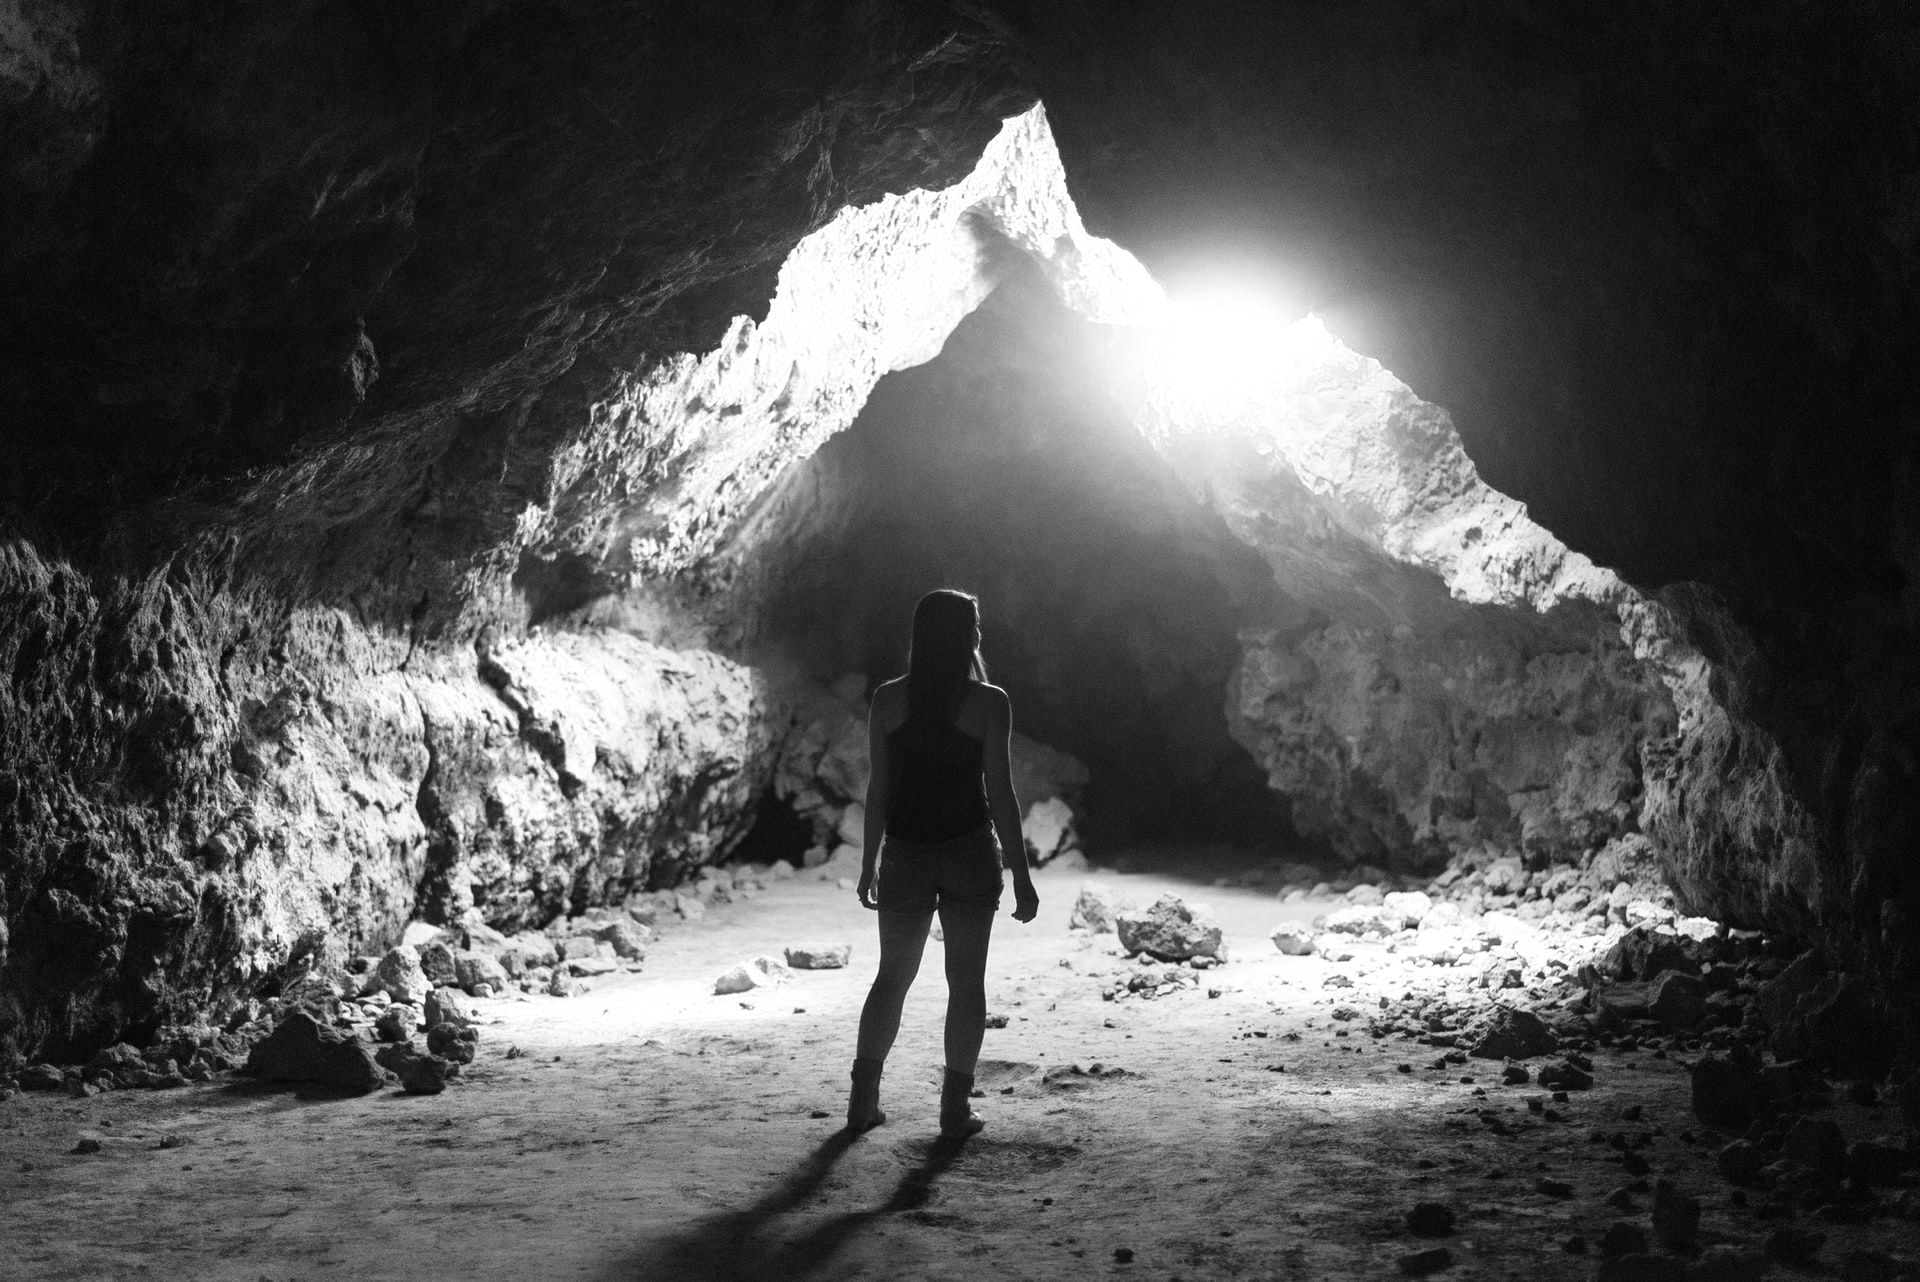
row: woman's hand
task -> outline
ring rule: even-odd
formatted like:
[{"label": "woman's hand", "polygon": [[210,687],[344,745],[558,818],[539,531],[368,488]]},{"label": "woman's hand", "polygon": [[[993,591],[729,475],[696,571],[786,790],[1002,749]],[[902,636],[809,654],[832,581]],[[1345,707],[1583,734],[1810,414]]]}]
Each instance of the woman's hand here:
[{"label": "woman's hand", "polygon": [[1015,907],[1012,915],[1015,920],[1025,924],[1034,920],[1037,914],[1039,903],[1037,891],[1029,881],[1015,886]]},{"label": "woman's hand", "polygon": [[876,873],[871,867],[863,867],[857,886],[857,896],[862,906],[868,909],[877,911],[879,907],[876,894]]}]

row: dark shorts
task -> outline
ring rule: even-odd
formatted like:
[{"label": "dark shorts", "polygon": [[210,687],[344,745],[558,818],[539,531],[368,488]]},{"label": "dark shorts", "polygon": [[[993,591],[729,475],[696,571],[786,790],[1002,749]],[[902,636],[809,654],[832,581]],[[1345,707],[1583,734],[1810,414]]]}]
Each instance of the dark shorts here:
[{"label": "dark shorts", "polygon": [[881,848],[876,899],[881,911],[908,912],[932,912],[939,906],[979,906],[990,910],[998,908],[1002,889],[1001,852],[990,826],[941,842],[909,842],[887,835]]}]

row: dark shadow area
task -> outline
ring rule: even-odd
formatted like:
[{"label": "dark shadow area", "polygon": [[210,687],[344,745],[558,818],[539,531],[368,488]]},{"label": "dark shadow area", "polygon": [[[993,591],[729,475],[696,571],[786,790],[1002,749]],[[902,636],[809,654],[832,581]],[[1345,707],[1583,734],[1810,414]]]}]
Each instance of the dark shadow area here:
[{"label": "dark shadow area", "polygon": [[740,864],[766,864],[782,862],[798,865],[815,838],[812,824],[796,812],[789,800],[768,789],[762,793],[756,807],[753,826],[728,855],[728,862]]},{"label": "dark shadow area", "polygon": [[610,1279],[684,1278],[690,1282],[768,1282],[817,1276],[847,1241],[880,1216],[919,1209],[930,1199],[935,1180],[954,1164],[968,1142],[964,1139],[935,1138],[919,1163],[908,1170],[886,1201],[877,1206],[841,1213],[793,1237],[777,1237],[779,1217],[798,1209],[820,1190],[835,1166],[861,1136],[844,1129],[827,1138],[770,1191],[750,1207],[703,1220],[664,1244],[638,1247],[631,1258],[612,1267],[605,1276]]}]

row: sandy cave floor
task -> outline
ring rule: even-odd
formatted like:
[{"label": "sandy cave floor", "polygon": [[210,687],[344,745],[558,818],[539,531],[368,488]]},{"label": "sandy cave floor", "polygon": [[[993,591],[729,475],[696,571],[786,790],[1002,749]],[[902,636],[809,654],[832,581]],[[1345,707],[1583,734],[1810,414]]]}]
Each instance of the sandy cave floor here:
[{"label": "sandy cave floor", "polygon": [[[855,1021],[875,958],[874,923],[849,892],[815,880],[790,881],[665,933],[642,974],[601,978],[583,998],[484,1001],[479,1059],[441,1096],[307,1097],[240,1079],[177,1090],[118,1092],[84,1100],[25,1094],[0,1104],[0,1277],[41,1279],[586,1278],[1380,1278],[1433,1240],[1411,1237],[1402,1216],[1418,1200],[1446,1201],[1460,1213],[1448,1278],[1587,1278],[1598,1259],[1562,1250],[1573,1233],[1593,1244],[1621,1213],[1602,1199],[1630,1178],[1592,1130],[1650,1132],[1652,1166],[1703,1200],[1703,1240],[1753,1240],[1765,1228],[1731,1205],[1687,1104],[1687,1076],[1672,1060],[1598,1052],[1595,1084],[1545,1119],[1526,1107],[1537,1086],[1502,1087],[1497,1063],[1433,1068],[1435,1048],[1366,1032],[1365,1012],[1443,973],[1396,969],[1328,990],[1329,962],[1279,955],[1265,939],[1274,923],[1326,910],[1328,901],[1278,905],[1271,894],[1154,875],[1098,875],[1143,902],[1168,887],[1213,906],[1235,959],[1158,1000],[1102,1000],[1110,976],[1132,971],[1114,941],[1066,928],[1080,873],[1041,873],[1042,915],[1027,928],[1001,915],[989,983],[990,1008],[1010,1021],[988,1032],[981,1071],[987,1131],[958,1148],[933,1141],[944,985],[932,941],[882,1092],[890,1123],[853,1140],[840,1130]],[[734,960],[821,938],[854,940],[853,966],[740,997],[710,996],[711,978]],[[1836,1243],[1898,1249],[1892,1224],[1827,1228]],[[1876,1131],[1874,1111],[1841,1104],[1834,1112],[1851,1134]],[[1535,1191],[1543,1175],[1572,1184],[1571,1199]],[[71,1152],[86,1137],[102,1141],[97,1154]]]}]

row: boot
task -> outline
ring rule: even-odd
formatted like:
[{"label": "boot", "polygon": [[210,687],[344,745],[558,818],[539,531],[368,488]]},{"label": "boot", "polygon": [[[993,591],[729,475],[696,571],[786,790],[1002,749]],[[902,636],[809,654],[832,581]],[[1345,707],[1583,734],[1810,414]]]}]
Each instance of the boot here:
[{"label": "boot", "polygon": [[878,1105],[878,1094],[884,1061],[870,1058],[855,1058],[852,1069],[852,1083],[847,1112],[847,1128],[852,1131],[864,1131],[883,1124],[887,1117]]},{"label": "boot", "polygon": [[946,1069],[943,1081],[940,1110],[940,1132],[944,1138],[961,1139],[977,1133],[984,1128],[984,1119],[972,1112],[969,1102],[975,1076]]}]

